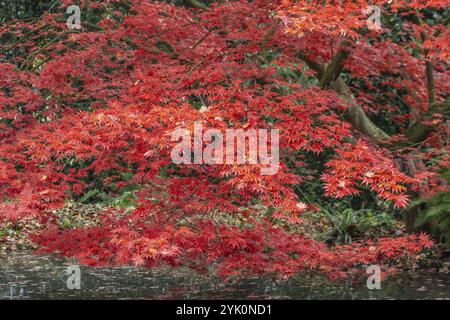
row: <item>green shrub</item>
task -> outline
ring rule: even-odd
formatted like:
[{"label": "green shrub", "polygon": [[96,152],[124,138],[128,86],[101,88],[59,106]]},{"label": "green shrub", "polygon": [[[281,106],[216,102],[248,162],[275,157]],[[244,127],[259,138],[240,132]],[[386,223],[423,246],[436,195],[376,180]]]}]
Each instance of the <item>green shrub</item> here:
[{"label": "green shrub", "polygon": [[425,209],[417,216],[415,223],[415,227],[421,228],[425,228],[439,241],[445,244],[446,247],[450,249],[450,192],[442,192],[427,200],[420,200],[415,202],[414,205],[425,204]]},{"label": "green shrub", "polygon": [[349,208],[342,210],[343,211],[323,208],[321,211],[313,213],[306,213],[303,217],[307,224],[311,224],[310,227],[312,237],[318,240],[333,244],[336,243],[350,243],[354,241],[376,238],[391,235],[399,228],[396,221],[392,215],[384,212],[377,212],[370,209],[364,209],[356,210]]}]

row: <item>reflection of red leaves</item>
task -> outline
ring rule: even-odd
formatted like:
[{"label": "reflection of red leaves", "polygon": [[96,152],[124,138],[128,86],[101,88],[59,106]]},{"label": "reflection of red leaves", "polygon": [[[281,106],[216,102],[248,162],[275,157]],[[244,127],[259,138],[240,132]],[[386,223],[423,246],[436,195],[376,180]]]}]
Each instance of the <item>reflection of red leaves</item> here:
[{"label": "reflection of red leaves", "polygon": [[[332,279],[346,277],[349,272],[365,272],[357,265],[384,264],[391,260],[412,259],[425,248],[434,244],[425,234],[396,238],[385,238],[365,243],[354,243],[330,248],[321,243],[288,233],[280,228],[268,226],[256,221],[250,221],[253,227],[243,228],[221,226],[200,220],[193,229],[185,227],[176,228],[172,225],[163,226],[144,224],[140,223],[134,226],[143,229],[140,233],[130,232],[124,224],[125,220],[108,221],[108,223],[124,225],[114,232],[115,241],[110,241],[111,229],[108,225],[81,230],[67,230],[62,233],[53,228],[33,239],[41,245],[41,252],[59,252],[65,256],[76,255],[81,262],[91,265],[103,265],[111,263],[125,264],[131,263],[137,266],[155,266],[167,264],[176,265],[180,263],[194,267],[212,264],[216,266],[222,276],[246,273],[275,273],[284,277],[290,277],[304,270],[316,270],[325,274]],[[385,270],[390,273],[395,270]],[[144,236],[151,233],[150,237]]]}]

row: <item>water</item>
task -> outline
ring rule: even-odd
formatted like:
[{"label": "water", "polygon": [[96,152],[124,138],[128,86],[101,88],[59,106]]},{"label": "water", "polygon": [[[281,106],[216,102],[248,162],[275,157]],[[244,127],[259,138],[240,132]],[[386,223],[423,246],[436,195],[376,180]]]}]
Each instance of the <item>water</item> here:
[{"label": "water", "polygon": [[316,277],[305,277],[278,283],[262,278],[251,278],[225,283],[216,278],[199,275],[191,271],[179,269],[164,269],[152,270],[130,267],[96,268],[80,266],[81,276],[81,288],[70,290],[67,285],[67,268],[77,263],[73,260],[52,256],[37,256],[30,253],[16,253],[14,254],[0,254],[0,299],[450,299],[450,275],[434,273],[420,273],[412,275],[405,272],[383,281],[381,290],[369,290],[364,283],[351,285],[341,282],[332,282]]}]

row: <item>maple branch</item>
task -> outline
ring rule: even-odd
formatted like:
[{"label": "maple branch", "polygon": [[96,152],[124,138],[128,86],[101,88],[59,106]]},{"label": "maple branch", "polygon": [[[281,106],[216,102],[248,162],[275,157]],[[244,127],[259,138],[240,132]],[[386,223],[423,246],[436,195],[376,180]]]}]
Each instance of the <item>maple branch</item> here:
[{"label": "maple branch", "polygon": [[431,105],[428,111],[422,114],[421,118],[416,121],[410,128],[406,129],[404,133],[410,142],[414,143],[418,143],[423,141],[433,130],[432,125],[426,124],[426,120],[433,116],[435,114],[441,114],[445,116],[450,116],[450,105],[448,100],[441,103],[435,103]]},{"label": "maple branch", "polygon": [[210,29],[209,29],[207,33],[191,47],[192,50],[196,48],[198,46],[211,35],[212,32],[220,28],[216,27],[215,27]]},{"label": "maple branch", "polygon": [[192,7],[197,9],[206,10],[208,7],[204,4],[196,0],[184,0],[185,3]]},{"label": "maple branch", "polygon": [[[431,105],[435,103],[435,86],[433,74],[433,65],[431,61],[432,60],[426,60],[425,66],[426,68],[426,75],[427,85],[428,99],[429,105]],[[424,25],[423,24],[423,21],[420,16],[418,12],[416,12],[412,17],[412,21],[416,24],[420,26]],[[428,38],[424,31],[421,31],[420,36],[421,34],[421,43],[423,44]],[[425,50],[424,52],[425,58],[429,51]]]},{"label": "maple branch", "polygon": [[[426,123],[426,120],[436,113],[448,116],[450,108],[448,101],[448,99],[442,103],[436,103],[435,90],[435,85],[433,73],[433,65],[430,59],[425,61],[425,74],[427,82],[427,87],[429,107],[428,111],[422,114],[421,116],[410,128],[406,129],[404,133],[408,140],[414,144],[424,141],[426,138],[433,130],[432,126]],[[417,11],[411,16],[411,20],[416,24],[422,26],[424,23]],[[421,31],[421,43],[423,44],[428,38],[424,31]],[[450,22],[448,17],[441,22],[445,26]],[[428,55],[428,50],[424,50],[424,55]]]},{"label": "maple branch", "polygon": [[[365,112],[356,100],[350,89],[340,75],[343,68],[343,61],[348,57],[348,50],[341,48],[332,62],[328,66],[324,72],[321,72],[320,64],[310,61],[305,61],[300,55],[299,57],[307,63],[309,67],[316,71],[320,82],[320,87],[324,89],[330,87],[346,99],[350,104],[348,112],[353,127],[362,133],[368,136],[376,143],[382,143],[391,137],[371,121]],[[431,61],[427,60],[425,64],[426,72],[428,99],[430,107],[428,111],[421,116],[413,125],[404,132],[407,139],[412,143],[417,143],[423,141],[432,131],[432,127],[424,121],[435,113],[447,115],[450,109],[448,102],[437,104],[435,99],[435,85],[433,73],[434,68]],[[413,18],[414,22],[419,24],[423,23],[419,15],[415,14]],[[428,38],[422,30],[421,35],[422,44]],[[428,51],[423,52],[426,55]]]},{"label": "maple branch", "polygon": [[0,51],[2,53],[4,53],[13,49],[19,44],[25,41],[28,41],[28,36],[34,34],[32,33],[37,33],[50,26],[47,25],[44,25],[36,29],[30,31],[23,35],[17,40],[14,42],[8,47]]},{"label": "maple branch", "polygon": [[128,12],[131,10],[132,6],[128,1],[124,0],[123,1],[119,1],[115,2],[115,3],[123,8]]},{"label": "maple branch", "polygon": [[100,26],[87,22],[81,22],[81,25],[87,29],[90,29],[96,31],[106,31],[101,27]]},{"label": "maple branch", "polygon": [[306,63],[309,68],[313,70],[317,73],[317,77],[320,79],[322,78],[325,71],[324,68],[323,64],[317,62],[309,58],[308,55],[305,54],[301,52],[299,52],[298,54],[297,52],[297,57]]},{"label": "maple branch", "polygon": [[352,124],[355,129],[371,138],[371,140],[379,144],[387,141],[390,137],[389,135],[372,122],[354,96],[350,89],[341,76],[337,76],[339,77],[331,83],[331,88],[345,98],[349,102],[349,106],[347,112],[350,118]]},{"label": "maple branch", "polygon": [[43,51],[56,42],[60,39],[65,35],[71,32],[69,31],[65,31],[47,43],[43,46],[39,48],[40,49],[36,51],[29,55],[22,63],[19,68],[19,70],[25,70],[28,65],[32,60],[34,58]]},{"label": "maple branch", "polygon": [[[3,53],[8,51],[12,49],[17,45],[25,40],[28,40],[25,38],[34,33],[35,33],[39,32],[48,27],[48,25],[44,25],[36,29],[30,31],[23,35],[9,47],[2,51],[1,52]],[[54,6],[58,4],[58,1],[56,1],[52,3],[48,9],[44,11],[41,15],[34,17],[33,17],[21,19],[19,20],[23,22],[26,21],[31,21],[28,23],[32,23],[37,20],[41,18],[51,10],[55,7]],[[11,25],[17,22],[17,20],[13,20],[6,25],[5,24],[5,28],[9,28]]]},{"label": "maple branch", "polygon": [[435,104],[435,86],[433,72],[433,65],[431,61],[427,60],[426,63],[426,77],[427,81],[428,101],[431,106],[434,102]]},{"label": "maple branch", "polygon": [[363,109],[359,104],[350,89],[340,75],[343,67],[343,62],[348,55],[348,51],[345,49],[340,49],[337,54],[333,62],[325,69],[323,65],[311,59],[305,53],[298,53],[296,56],[306,63],[310,69],[316,71],[316,76],[320,83],[322,88],[326,88],[329,87],[343,97],[349,102],[349,106],[347,112],[350,118],[352,124],[355,129],[371,138],[371,140],[377,143],[381,143],[389,139],[391,137],[372,122]]},{"label": "maple branch", "polygon": [[347,49],[343,48],[341,48],[336,55],[336,56],[333,61],[329,64],[320,80],[320,86],[323,90],[329,87],[331,83],[337,79],[342,71],[344,64],[343,65],[344,60],[348,57],[348,53]]}]

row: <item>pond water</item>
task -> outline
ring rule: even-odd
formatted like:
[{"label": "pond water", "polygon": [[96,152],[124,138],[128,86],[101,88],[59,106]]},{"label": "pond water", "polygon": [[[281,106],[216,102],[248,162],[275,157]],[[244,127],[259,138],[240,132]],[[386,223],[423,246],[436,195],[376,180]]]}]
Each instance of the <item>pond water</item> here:
[{"label": "pond water", "polygon": [[175,269],[164,269],[152,270],[130,267],[96,268],[80,266],[80,289],[69,289],[67,283],[67,268],[77,263],[73,260],[52,256],[37,256],[30,253],[16,253],[12,254],[0,254],[0,299],[450,299],[450,275],[435,273],[420,273],[416,274],[400,273],[382,282],[380,290],[368,290],[365,282],[351,285],[341,282],[332,282],[319,278],[304,277],[278,283],[262,278],[251,278],[225,283],[216,278],[203,276],[185,270]]}]

